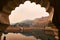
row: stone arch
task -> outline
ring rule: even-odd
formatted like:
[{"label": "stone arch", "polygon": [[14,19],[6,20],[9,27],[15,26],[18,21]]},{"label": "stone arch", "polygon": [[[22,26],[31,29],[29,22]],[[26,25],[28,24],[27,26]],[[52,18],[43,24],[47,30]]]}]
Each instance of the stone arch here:
[{"label": "stone arch", "polygon": [[[2,4],[1,2],[2,6],[0,6],[1,7],[0,10],[1,10],[0,13],[0,25],[1,29],[0,27],[1,31],[0,29],[1,33],[4,32],[5,29],[10,25],[8,16],[12,13],[10,12],[16,8],[14,7],[18,7],[19,5],[20,4],[25,2],[27,0],[8,0],[10,1],[6,0],[5,0],[4,4],[3,2],[4,0],[3,1],[1,0]],[[48,0],[29,0],[32,2],[36,2],[36,4],[41,4],[41,6],[45,7],[47,12],[51,13],[49,12],[51,12],[53,7],[50,5],[50,1]],[[3,27],[3,25],[4,25],[4,26]],[[1,28],[1,26],[2,26],[2,27]],[[2,30],[3,30],[3,31],[2,32]]]},{"label": "stone arch", "polygon": [[[3,5],[2,11],[8,15],[8,16],[12,13],[10,12],[16,8],[14,7],[18,7],[20,3],[21,4],[22,4],[27,0],[10,0],[4,7]],[[30,0],[31,2],[35,2],[37,4],[41,4],[41,6],[46,8],[46,11],[50,13],[53,7],[50,6],[50,4],[49,0],[37,0],[39,1],[35,0]]]}]

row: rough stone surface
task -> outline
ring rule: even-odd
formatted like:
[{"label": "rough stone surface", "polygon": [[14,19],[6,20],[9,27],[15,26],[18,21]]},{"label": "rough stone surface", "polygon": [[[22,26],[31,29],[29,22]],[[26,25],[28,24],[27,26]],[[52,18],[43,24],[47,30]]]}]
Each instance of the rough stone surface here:
[{"label": "rough stone surface", "polygon": [[[15,7],[19,6],[19,4],[24,3],[26,0],[0,0],[0,10],[1,12],[0,12],[0,29],[1,29],[1,32],[3,30],[4,31],[6,29],[6,27],[8,27],[8,25],[7,24],[9,24],[9,19],[8,16],[9,16],[9,14],[11,14],[11,11],[15,9]],[[59,14],[60,14],[59,12],[60,12],[60,11],[56,11],[59,10],[59,5],[57,5],[57,4],[59,4],[59,2],[55,0],[52,1],[52,0],[30,0],[31,2],[36,2],[38,4],[38,3],[41,4],[44,7],[47,8],[47,11],[49,9],[49,5],[47,5],[49,1],[50,2],[50,6],[53,6],[55,8],[54,17],[53,17],[53,22],[57,26],[58,29],[60,28],[59,26],[60,26],[59,24],[60,24],[60,17]],[[56,2],[56,6],[55,6],[55,2]],[[47,6],[48,6],[48,7]],[[55,6],[55,7],[54,6]]]},{"label": "rough stone surface", "polygon": [[0,23],[7,24],[9,24],[9,16],[3,12],[0,12]]}]

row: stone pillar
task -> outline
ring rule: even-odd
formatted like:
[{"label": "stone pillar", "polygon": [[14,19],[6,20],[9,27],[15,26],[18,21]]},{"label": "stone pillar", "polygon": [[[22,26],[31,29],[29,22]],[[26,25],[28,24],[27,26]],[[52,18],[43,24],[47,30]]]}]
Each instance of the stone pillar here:
[{"label": "stone pillar", "polygon": [[1,36],[2,34],[9,25],[9,19],[7,14],[3,12],[0,12],[0,40],[1,40]]}]

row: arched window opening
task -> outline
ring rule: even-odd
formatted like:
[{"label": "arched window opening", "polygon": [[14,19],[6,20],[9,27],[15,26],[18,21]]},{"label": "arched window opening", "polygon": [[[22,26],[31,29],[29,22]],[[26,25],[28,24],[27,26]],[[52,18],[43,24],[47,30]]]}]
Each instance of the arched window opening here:
[{"label": "arched window opening", "polygon": [[12,11],[10,17],[9,15],[10,24],[12,24],[24,21],[25,20],[33,20],[37,18],[48,17],[49,15],[48,11],[47,13],[46,10],[43,6],[42,8],[40,4],[37,4],[34,2],[31,3],[30,1],[25,1],[24,4],[20,4],[19,7],[16,7],[15,10]]}]

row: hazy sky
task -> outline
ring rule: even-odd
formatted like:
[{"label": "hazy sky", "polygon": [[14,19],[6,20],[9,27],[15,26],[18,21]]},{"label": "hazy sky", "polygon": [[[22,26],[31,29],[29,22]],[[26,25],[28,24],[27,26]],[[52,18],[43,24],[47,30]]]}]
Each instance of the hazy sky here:
[{"label": "hazy sky", "polygon": [[15,10],[12,11],[10,17],[9,15],[10,24],[12,24],[23,21],[24,20],[30,20],[28,19],[33,20],[36,18],[40,18],[44,17],[49,16],[49,13],[45,11],[47,10],[43,7],[42,8],[40,4],[37,4],[34,2],[31,3],[30,1],[25,1],[24,4],[20,4],[19,7],[16,7]]}]

